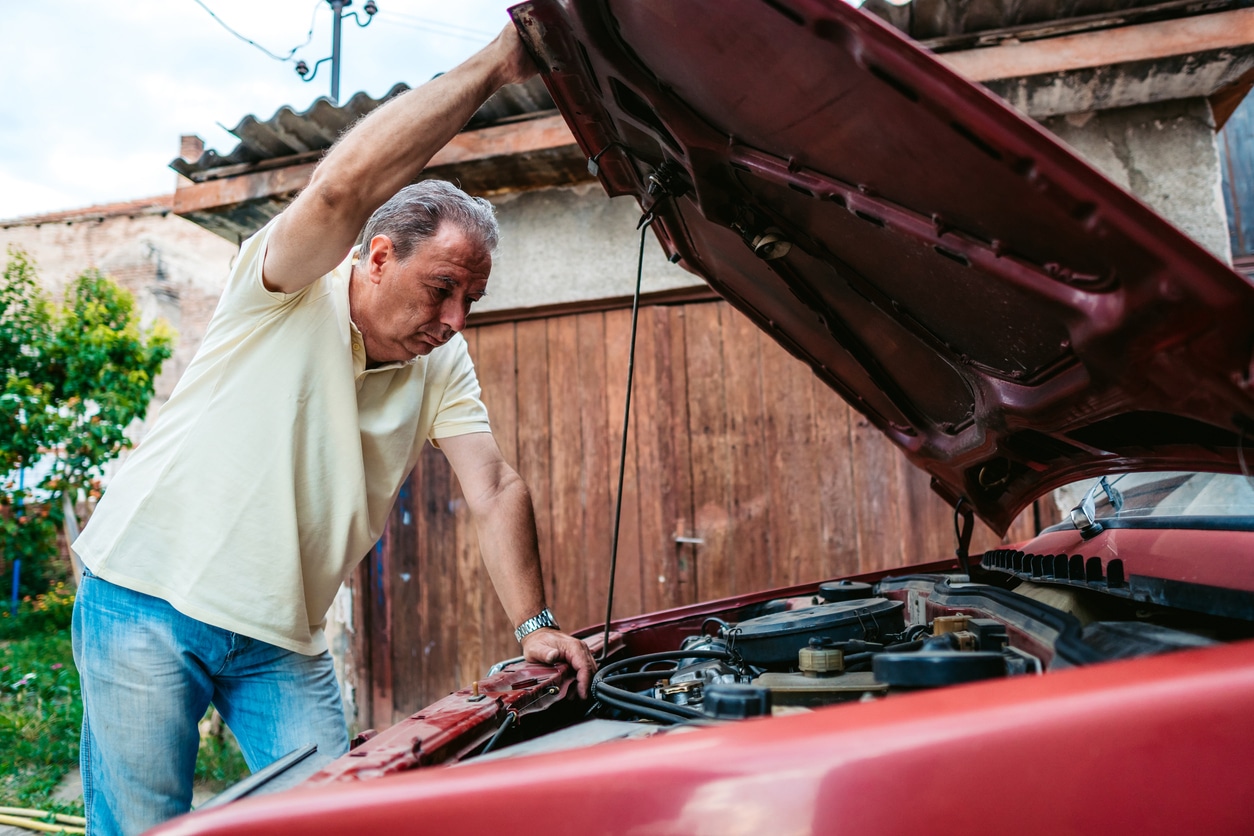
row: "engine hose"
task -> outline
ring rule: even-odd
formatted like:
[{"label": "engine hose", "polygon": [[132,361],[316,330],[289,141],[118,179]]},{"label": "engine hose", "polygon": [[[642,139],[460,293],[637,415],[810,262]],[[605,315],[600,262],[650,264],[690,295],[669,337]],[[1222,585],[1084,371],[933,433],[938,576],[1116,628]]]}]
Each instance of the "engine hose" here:
[{"label": "engine hose", "polygon": [[592,679],[591,694],[592,698],[620,710],[665,723],[677,723],[708,720],[708,716],[695,709],[676,705],[640,693],[619,688],[608,683],[628,679],[657,678],[658,672],[635,671],[629,672],[624,668],[645,666],[660,661],[675,661],[681,659],[706,659],[730,661],[735,658],[732,653],[724,651],[679,650],[642,655],[616,661],[599,669]]},{"label": "engine hose", "polygon": [[623,659],[600,668],[594,676],[592,688],[594,696],[599,681],[612,672],[634,665],[645,665],[657,661],[675,661],[681,659],[713,659],[729,661],[733,659],[733,655],[726,651],[704,651],[694,650],[661,652]]},{"label": "engine hose", "polygon": [[671,725],[681,724],[687,722],[691,722],[687,718],[683,718],[665,711],[647,706],[628,703],[621,703],[610,697],[602,697],[600,703],[631,714]]},{"label": "engine hose", "polygon": [[638,693],[617,688],[603,683],[597,698],[608,697],[619,702],[624,702],[639,706],[649,707],[659,711],[664,711],[684,719],[705,719],[707,715],[695,709],[671,703]]},{"label": "engine hose", "polygon": [[660,680],[667,679],[666,674],[672,673],[674,669],[666,671],[643,671],[614,674],[603,679],[604,683],[611,683],[631,680],[650,679],[655,681]]}]

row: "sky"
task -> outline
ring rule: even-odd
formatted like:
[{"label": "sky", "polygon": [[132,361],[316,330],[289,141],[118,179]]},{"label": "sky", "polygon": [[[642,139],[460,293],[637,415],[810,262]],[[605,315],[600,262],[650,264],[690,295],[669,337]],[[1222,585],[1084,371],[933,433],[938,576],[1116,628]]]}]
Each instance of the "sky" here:
[{"label": "sky", "polygon": [[[172,193],[177,177],[167,164],[178,155],[180,134],[199,134],[208,148],[227,154],[238,142],[227,130],[248,114],[267,120],[284,104],[300,111],[330,92],[330,62],[323,64],[312,82],[303,82],[293,68],[300,58],[310,65],[331,54],[332,10],[327,0],[28,0],[0,4],[0,220]],[[375,0],[380,10],[368,27],[359,28],[351,17],[344,20],[342,41],[341,102],[360,90],[378,98],[400,80],[413,87],[458,63],[492,38],[509,21],[504,0]],[[312,40],[287,62],[276,60],[227,31],[222,23],[280,57],[307,40],[312,21]],[[361,13],[366,0],[356,0],[346,11]]]}]

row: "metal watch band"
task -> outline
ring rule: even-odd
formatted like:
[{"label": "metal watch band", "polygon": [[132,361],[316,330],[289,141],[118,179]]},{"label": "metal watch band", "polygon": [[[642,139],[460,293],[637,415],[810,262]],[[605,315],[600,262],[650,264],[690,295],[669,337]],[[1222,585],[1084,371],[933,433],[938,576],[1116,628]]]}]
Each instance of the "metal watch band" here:
[{"label": "metal watch band", "polygon": [[550,610],[546,607],[538,614],[526,620],[514,631],[514,635],[517,641],[521,644],[522,639],[531,633],[539,629],[546,628],[560,629]]}]

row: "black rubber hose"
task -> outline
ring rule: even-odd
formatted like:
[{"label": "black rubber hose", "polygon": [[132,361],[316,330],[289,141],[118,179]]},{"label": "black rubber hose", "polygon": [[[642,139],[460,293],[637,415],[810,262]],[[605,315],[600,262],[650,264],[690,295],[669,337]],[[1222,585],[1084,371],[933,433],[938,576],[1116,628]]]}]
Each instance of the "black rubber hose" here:
[{"label": "black rubber hose", "polygon": [[513,726],[517,719],[517,714],[511,710],[506,715],[504,720],[480,754],[486,754],[494,749],[507,731]]},{"label": "black rubber hose", "polygon": [[685,719],[702,719],[708,716],[702,712],[685,706],[677,705],[656,698],[614,687],[603,683],[598,692],[598,700],[605,697],[635,705],[652,708],[658,711],[665,711]]},{"label": "black rubber hose", "polygon": [[705,651],[693,650],[685,651],[680,650],[648,654],[621,660],[614,662],[599,669],[593,679],[594,696],[598,682],[610,673],[634,665],[645,665],[657,661],[673,661],[681,659],[715,659],[729,661],[733,658],[732,653],[725,651]]},{"label": "black rubber hose", "polygon": [[710,719],[704,713],[684,706],[678,706],[653,697],[619,688],[609,684],[611,674],[617,682],[619,677],[643,678],[646,673],[656,676],[657,672],[642,671],[617,673],[625,668],[646,665],[659,661],[674,661],[680,659],[712,659],[729,661],[734,657],[731,653],[723,651],[684,651],[680,650],[642,655],[614,662],[599,669],[592,680],[591,697],[619,709],[656,720],[672,723]]}]

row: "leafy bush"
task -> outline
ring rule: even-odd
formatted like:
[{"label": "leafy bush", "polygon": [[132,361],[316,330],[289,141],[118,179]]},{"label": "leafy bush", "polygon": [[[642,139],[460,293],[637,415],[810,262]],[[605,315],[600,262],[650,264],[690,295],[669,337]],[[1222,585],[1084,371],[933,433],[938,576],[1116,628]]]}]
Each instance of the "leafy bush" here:
[{"label": "leafy bush", "polygon": [[[56,535],[63,493],[75,500],[81,491],[98,498],[103,466],[131,444],[125,433],[126,426],[145,412],[152,395],[154,379],[171,352],[173,334],[163,322],[142,331],[132,295],[97,270],[84,271],[70,286],[63,303],[54,304],[39,286],[34,263],[22,251],[10,248],[0,287],[0,567],[8,572],[15,558],[22,558],[23,593],[43,593],[50,581],[65,574],[55,566]],[[35,464],[41,465],[37,484],[25,484],[22,476]]]},{"label": "leafy bush", "polygon": [[53,584],[51,589],[43,594],[24,597],[15,613],[5,609],[0,610],[0,639],[49,634],[70,629],[75,594],[67,588],[64,580]]}]

